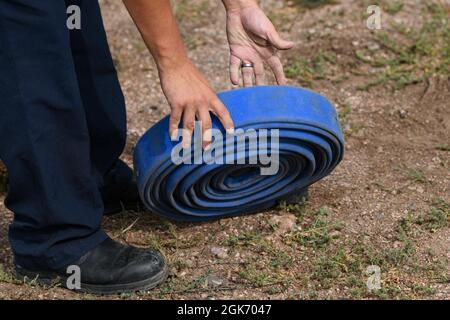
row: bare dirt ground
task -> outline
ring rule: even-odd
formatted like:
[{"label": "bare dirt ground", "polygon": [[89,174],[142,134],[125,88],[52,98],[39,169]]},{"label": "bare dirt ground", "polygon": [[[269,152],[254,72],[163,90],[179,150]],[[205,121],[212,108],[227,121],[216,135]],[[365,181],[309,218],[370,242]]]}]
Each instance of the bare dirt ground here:
[{"label": "bare dirt ground", "polygon": [[[449,25],[450,3],[446,1],[317,1],[322,4],[307,9],[308,0],[284,1],[267,0],[260,1],[284,36],[297,42],[296,49],[281,54],[290,83],[311,88],[327,96],[336,105],[346,136],[346,158],[332,174],[312,187],[309,202],[282,206],[269,212],[200,224],[181,224],[163,220],[147,212],[127,212],[105,219],[104,226],[114,238],[139,246],[155,246],[164,252],[170,261],[171,275],[165,284],[149,292],[112,297],[126,299],[223,298],[288,299],[339,298],[370,299],[401,299],[420,298],[450,299],[450,98]],[[156,69],[137,32],[120,1],[102,0],[101,4],[110,43],[128,105],[129,141],[124,158],[130,162],[133,146],[140,135],[170,111],[160,89]],[[224,25],[224,11],[219,1],[209,0],[176,1],[177,16],[192,58],[218,91],[230,88],[227,69],[228,53]],[[18,283],[11,277],[12,260],[7,238],[7,227],[12,215],[2,204],[0,208],[0,299],[94,299],[98,297],[72,293],[59,288],[44,288]],[[382,9],[382,31],[366,29],[367,5],[379,3]],[[381,289],[369,291],[366,284],[370,265],[380,267]]]}]

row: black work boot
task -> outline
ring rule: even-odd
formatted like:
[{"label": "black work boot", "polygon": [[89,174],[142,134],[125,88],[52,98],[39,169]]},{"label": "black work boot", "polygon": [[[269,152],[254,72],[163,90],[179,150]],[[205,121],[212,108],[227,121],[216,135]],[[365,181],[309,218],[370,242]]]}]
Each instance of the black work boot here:
[{"label": "black work boot", "polygon": [[[57,271],[46,270],[34,271],[28,270],[16,264],[16,274],[18,278],[26,282],[35,281],[40,284],[45,285],[57,285],[85,293],[100,294],[104,295],[126,293],[148,290],[155,287],[161,283],[167,278],[168,270],[164,257],[158,252],[151,249],[143,249],[121,244],[109,238],[98,246],[86,254],[73,264]],[[78,283],[73,281],[73,266],[79,267],[80,275],[79,287],[74,287]]]}]

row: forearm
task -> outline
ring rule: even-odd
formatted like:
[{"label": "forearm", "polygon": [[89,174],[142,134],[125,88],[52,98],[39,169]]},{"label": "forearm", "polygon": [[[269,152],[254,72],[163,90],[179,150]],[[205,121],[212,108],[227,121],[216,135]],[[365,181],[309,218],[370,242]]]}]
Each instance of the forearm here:
[{"label": "forearm", "polygon": [[255,0],[222,0],[223,3],[227,11],[230,12],[242,10],[244,8],[257,5],[257,1]]},{"label": "forearm", "polygon": [[174,68],[187,61],[187,53],[174,16],[171,5],[170,0],[122,0],[139,30],[157,65],[160,70],[170,67]]}]

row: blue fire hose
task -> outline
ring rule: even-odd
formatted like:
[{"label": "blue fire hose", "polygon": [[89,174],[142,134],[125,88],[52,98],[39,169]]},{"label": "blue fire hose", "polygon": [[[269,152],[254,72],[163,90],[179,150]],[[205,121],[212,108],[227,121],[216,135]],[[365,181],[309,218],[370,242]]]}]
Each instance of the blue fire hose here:
[{"label": "blue fire hose", "polygon": [[[134,151],[134,163],[140,195],[145,205],[152,211],[165,217],[181,221],[203,221],[215,218],[258,212],[275,206],[278,200],[305,188],[329,174],[343,158],[344,141],[335,109],[327,99],[317,93],[304,89],[287,86],[262,86],[234,90],[218,93],[219,97],[229,110],[235,124],[236,131],[235,135],[226,134],[218,119],[213,115],[213,127],[219,135],[215,135],[208,157],[194,153],[194,145],[189,153],[183,154],[181,149],[179,158],[174,158],[180,145],[179,141],[171,141],[168,131],[169,117],[165,117],[146,132],[139,141]],[[251,140],[256,131],[257,140]],[[254,141],[262,142],[255,146]],[[234,161],[227,158],[230,154]],[[243,139],[239,140],[239,131]],[[272,158],[271,163],[266,162]]]}]

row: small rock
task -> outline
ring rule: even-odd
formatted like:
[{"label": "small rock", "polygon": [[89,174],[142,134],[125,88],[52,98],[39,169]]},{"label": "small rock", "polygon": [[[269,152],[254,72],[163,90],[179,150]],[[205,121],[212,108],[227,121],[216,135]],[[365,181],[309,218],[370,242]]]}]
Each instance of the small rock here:
[{"label": "small rock", "polygon": [[348,132],[351,131],[351,127],[349,123],[345,123],[344,126],[344,131]]},{"label": "small rock", "polygon": [[186,260],[185,263],[186,267],[190,268],[194,267],[195,263],[193,260]]},{"label": "small rock", "polygon": [[214,254],[217,258],[224,259],[228,257],[228,253],[226,248],[220,247],[212,247],[211,250],[212,254]]},{"label": "small rock", "polygon": [[372,51],[375,51],[380,49],[380,45],[377,43],[372,43],[368,45],[368,49]]},{"label": "small rock", "polygon": [[206,282],[208,286],[212,286],[215,287],[220,286],[224,284],[225,284],[226,280],[221,278],[214,275],[210,275],[206,278]]},{"label": "small rock", "polygon": [[398,111],[400,118],[404,119],[405,117],[406,119],[407,113],[406,111],[402,109],[403,110],[400,110]]},{"label": "small rock", "polygon": [[291,214],[285,214],[283,215],[278,215],[274,216],[270,219],[270,223],[277,226],[276,234],[285,234],[295,229],[296,227],[296,219],[295,215]]},{"label": "small rock", "polygon": [[393,243],[393,247],[396,248],[398,248],[402,246],[402,242],[400,241],[396,241]]},{"label": "small rock", "polygon": [[337,230],[333,230],[335,231],[330,232],[329,236],[334,239],[337,238],[339,238],[341,234],[341,232]]}]

